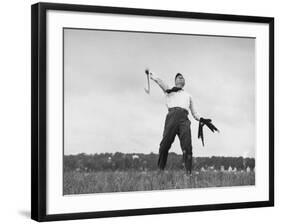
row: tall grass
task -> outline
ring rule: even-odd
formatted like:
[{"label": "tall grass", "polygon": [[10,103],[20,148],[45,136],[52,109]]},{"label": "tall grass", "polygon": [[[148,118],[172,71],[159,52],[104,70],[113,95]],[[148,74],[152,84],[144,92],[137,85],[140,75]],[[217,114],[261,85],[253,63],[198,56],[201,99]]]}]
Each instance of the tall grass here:
[{"label": "tall grass", "polygon": [[195,188],[218,187],[229,186],[255,185],[255,174],[253,171],[249,172],[220,172],[209,171],[199,172],[190,177],[186,176],[184,171],[179,171],[169,170],[164,172],[152,171],[145,172],[135,171],[108,171],[90,172],[92,173],[70,171],[64,173],[64,194],[83,194],[90,193],[113,192],[143,191],[152,190],[176,189]]}]

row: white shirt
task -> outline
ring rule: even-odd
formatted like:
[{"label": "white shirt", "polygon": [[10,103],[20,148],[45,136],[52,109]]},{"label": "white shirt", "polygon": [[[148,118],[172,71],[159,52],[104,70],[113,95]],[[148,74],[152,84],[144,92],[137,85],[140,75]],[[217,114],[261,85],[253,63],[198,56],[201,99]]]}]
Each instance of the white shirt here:
[{"label": "white shirt", "polygon": [[[195,108],[194,103],[192,96],[188,92],[184,90],[179,90],[181,91],[173,92],[169,93],[169,94],[165,92],[166,100],[166,106],[169,108],[175,107],[179,107],[183,108],[187,110],[191,113],[195,120],[199,121],[200,120],[200,116],[197,112]],[[169,86],[165,83],[156,75],[151,73],[151,75],[156,82],[160,85],[162,89],[169,89]]]},{"label": "white shirt", "polygon": [[180,107],[190,111],[195,120],[199,121],[200,120],[200,116],[197,112],[195,108],[193,100],[191,94],[184,90],[180,90],[176,92],[166,93],[165,92],[166,100],[166,104],[167,108],[178,107]]}]

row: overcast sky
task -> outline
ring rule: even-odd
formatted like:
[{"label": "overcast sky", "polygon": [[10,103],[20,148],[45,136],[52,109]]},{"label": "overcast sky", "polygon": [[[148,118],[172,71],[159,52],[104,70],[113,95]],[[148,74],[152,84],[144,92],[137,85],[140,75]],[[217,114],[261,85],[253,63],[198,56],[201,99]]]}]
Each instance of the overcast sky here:
[{"label": "overcast sky", "polygon": [[[159,146],[162,136],[167,109],[163,92],[153,81],[151,85],[151,95],[146,94],[144,88],[147,84],[144,70],[148,67],[165,81],[171,88],[174,84],[174,78],[177,72],[182,73],[186,80],[185,90],[192,94],[199,114],[205,118],[211,118],[216,126],[220,129],[220,133],[212,133],[208,128],[204,127],[205,146],[203,147],[201,141],[197,138],[198,122],[190,115],[192,134],[193,156],[255,156],[255,40],[246,38],[218,37],[187,35],[174,35],[129,32],[65,29],[64,34],[64,129],[64,154],[113,152],[136,153],[158,153]],[[169,152],[182,153],[177,137]]]}]

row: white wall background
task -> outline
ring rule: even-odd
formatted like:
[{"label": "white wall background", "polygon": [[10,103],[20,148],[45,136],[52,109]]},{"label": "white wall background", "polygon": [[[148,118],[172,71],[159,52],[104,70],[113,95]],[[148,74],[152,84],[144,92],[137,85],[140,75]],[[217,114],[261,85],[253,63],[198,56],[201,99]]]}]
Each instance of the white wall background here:
[{"label": "white wall background", "polygon": [[[0,199],[0,223],[36,223],[30,219],[30,143],[30,6],[37,1],[14,0],[2,2],[0,11],[1,18],[0,53],[1,57],[0,94],[1,109],[0,114],[0,140],[1,157],[0,166],[1,170]],[[62,3],[68,3],[102,5],[125,7],[133,7],[202,12],[265,16],[275,17],[275,113],[275,158],[276,163],[275,168],[275,190],[276,207],[272,208],[261,208],[203,212],[129,217],[69,221],[60,223],[133,223],[137,224],[149,222],[154,223],[225,223],[265,223],[271,220],[274,224],[281,217],[280,192],[281,179],[280,174],[280,164],[279,159],[281,155],[279,150],[281,143],[279,138],[281,125],[280,117],[281,111],[280,94],[280,65],[276,62],[280,61],[280,18],[280,6],[279,1],[270,0],[264,1],[236,0],[216,0],[208,1],[198,0],[194,1],[182,0],[120,0],[116,1],[112,0],[71,0],[65,1],[61,0]]]}]

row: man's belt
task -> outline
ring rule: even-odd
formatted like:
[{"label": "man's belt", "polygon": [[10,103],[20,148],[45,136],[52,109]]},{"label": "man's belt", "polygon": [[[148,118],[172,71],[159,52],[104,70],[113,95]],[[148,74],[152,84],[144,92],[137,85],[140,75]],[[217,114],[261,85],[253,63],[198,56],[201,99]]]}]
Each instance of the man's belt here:
[{"label": "man's belt", "polygon": [[199,122],[198,133],[198,138],[201,138],[203,146],[204,146],[204,141],[203,130],[203,126],[206,125],[212,132],[216,131],[219,132],[219,130],[213,125],[211,121],[213,120],[209,119],[205,119],[201,117]]},{"label": "man's belt", "polygon": [[188,114],[188,110],[185,109],[181,107],[170,107],[172,108],[168,108],[169,113],[170,112],[178,110],[182,110]]}]

